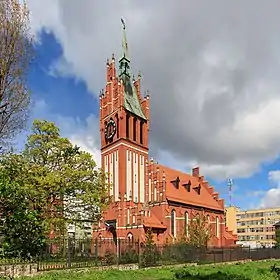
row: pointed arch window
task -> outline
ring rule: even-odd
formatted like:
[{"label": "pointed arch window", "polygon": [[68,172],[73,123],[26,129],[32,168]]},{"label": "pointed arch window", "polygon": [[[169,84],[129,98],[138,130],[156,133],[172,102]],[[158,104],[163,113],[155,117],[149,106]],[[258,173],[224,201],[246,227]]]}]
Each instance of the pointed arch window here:
[{"label": "pointed arch window", "polygon": [[157,199],[157,189],[155,185],[154,190],[154,200],[156,203]]},{"label": "pointed arch window", "polygon": [[189,219],[188,212],[186,211],[184,216],[185,224],[185,233],[188,237],[188,233]]},{"label": "pointed arch window", "polygon": [[129,132],[130,124],[130,117],[127,113],[126,118],[126,137],[129,138],[130,136],[130,130]]},{"label": "pointed arch window", "polygon": [[137,120],[135,117],[133,120],[133,141],[136,141],[137,139]]},{"label": "pointed arch window", "polygon": [[173,209],[171,212],[171,233],[175,238],[176,234],[176,211]]},{"label": "pointed arch window", "polygon": [[132,233],[128,233],[127,238],[129,243],[132,243],[133,241],[133,234]]},{"label": "pointed arch window", "polygon": [[220,228],[219,217],[216,217],[216,226],[215,224],[216,228],[215,232],[216,230],[216,235],[219,239],[220,235]]},{"label": "pointed arch window", "polygon": [[128,207],[127,212],[127,224],[130,224],[130,210]]},{"label": "pointed arch window", "polygon": [[140,144],[143,144],[143,126],[144,124],[142,120],[140,123]]}]

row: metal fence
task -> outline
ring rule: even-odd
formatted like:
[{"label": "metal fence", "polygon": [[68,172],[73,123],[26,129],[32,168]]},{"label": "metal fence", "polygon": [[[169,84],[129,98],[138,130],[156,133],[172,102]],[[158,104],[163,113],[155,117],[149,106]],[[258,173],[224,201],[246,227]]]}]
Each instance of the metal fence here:
[{"label": "metal fence", "polygon": [[[249,259],[253,260],[272,259],[280,259],[280,248],[263,248],[253,249],[241,247],[223,248],[195,248],[185,244],[148,245],[135,241],[124,240],[120,239],[115,242],[112,240],[91,239],[83,240],[66,239],[68,240],[51,240],[40,254],[38,258],[32,260],[37,263],[40,271],[56,269],[74,268],[94,266],[105,266],[127,264],[136,264],[142,267],[146,267],[187,263],[196,263],[200,264],[239,261]],[[19,259],[11,260],[0,259],[0,264],[14,263],[23,262]]]}]

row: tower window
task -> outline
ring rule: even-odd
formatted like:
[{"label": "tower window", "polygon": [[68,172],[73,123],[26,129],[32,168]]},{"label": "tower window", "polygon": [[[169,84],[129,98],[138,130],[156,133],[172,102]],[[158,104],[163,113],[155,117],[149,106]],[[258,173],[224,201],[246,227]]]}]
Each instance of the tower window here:
[{"label": "tower window", "polygon": [[137,129],[137,120],[135,117],[133,120],[133,141],[136,141]]},{"label": "tower window", "polygon": [[[105,133],[104,132],[104,136],[106,144],[108,143],[108,140]],[[105,129],[107,125],[107,121],[105,121],[104,125]]]},{"label": "tower window", "polygon": [[129,124],[130,116],[128,115],[126,115],[126,136],[128,139],[130,135],[128,134],[130,134],[129,129]]},{"label": "tower window", "polygon": [[140,144],[143,144],[143,122],[140,122]]}]

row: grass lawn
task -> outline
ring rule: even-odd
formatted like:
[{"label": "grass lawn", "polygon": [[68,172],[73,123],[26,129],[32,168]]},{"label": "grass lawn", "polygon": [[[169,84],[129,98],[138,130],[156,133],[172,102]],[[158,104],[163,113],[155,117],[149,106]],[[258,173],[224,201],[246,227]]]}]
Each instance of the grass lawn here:
[{"label": "grass lawn", "polygon": [[[264,262],[250,262],[243,264],[218,265],[204,266],[177,268],[164,268],[129,271],[116,271],[118,270],[98,271],[93,269],[81,270],[73,270],[54,272],[49,272],[32,278],[32,280],[99,280],[168,280],[175,279],[175,274],[183,278],[176,278],[178,279],[201,280],[267,280],[278,279],[276,274],[270,272],[270,267],[275,264],[277,268],[280,267],[280,261],[268,261]],[[186,277],[183,277],[184,273]],[[187,275],[189,273],[192,275]]]}]

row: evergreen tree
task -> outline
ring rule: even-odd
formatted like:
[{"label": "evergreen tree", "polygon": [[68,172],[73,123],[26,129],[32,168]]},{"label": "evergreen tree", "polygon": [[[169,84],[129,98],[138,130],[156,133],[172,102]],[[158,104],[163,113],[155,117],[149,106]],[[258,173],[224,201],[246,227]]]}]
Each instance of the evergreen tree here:
[{"label": "evergreen tree", "polygon": [[149,228],[146,230],[145,239],[144,250],[141,256],[141,265],[145,267],[146,266],[151,266],[156,264],[157,258],[157,250],[154,239],[153,238],[153,233],[151,228]]}]

